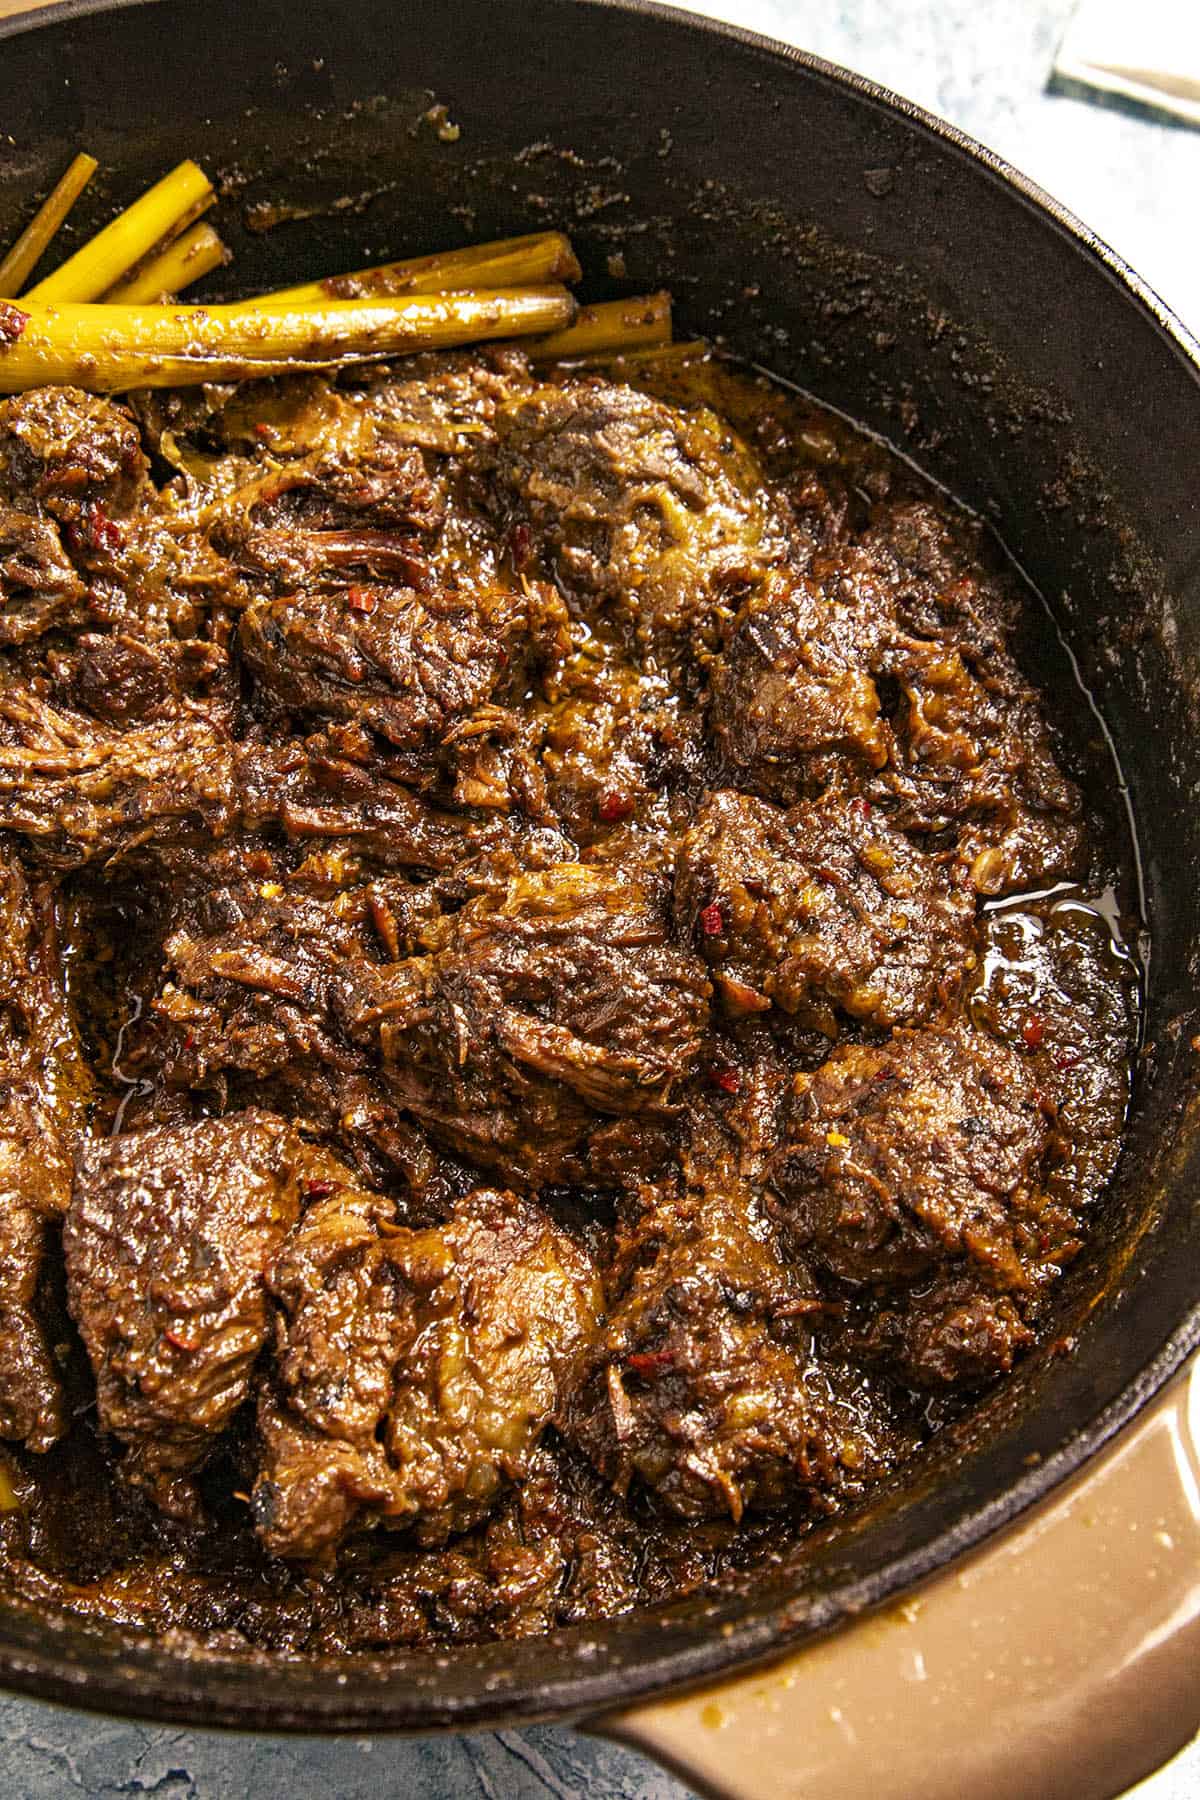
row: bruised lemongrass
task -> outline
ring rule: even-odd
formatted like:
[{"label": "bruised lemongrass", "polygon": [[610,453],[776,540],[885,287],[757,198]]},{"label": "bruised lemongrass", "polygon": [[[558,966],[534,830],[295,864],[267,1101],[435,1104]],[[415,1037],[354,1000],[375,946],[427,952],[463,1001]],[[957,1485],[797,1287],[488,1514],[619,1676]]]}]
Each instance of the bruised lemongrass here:
[{"label": "bruised lemongrass", "polygon": [[45,384],[71,384],[96,392],[120,392],[131,388],[176,386],[284,373],[299,367],[324,367],[485,341],[535,335],[567,325],[577,305],[565,287],[548,287],[328,303],[318,306],[250,310],[236,305],[205,308],[65,304],[48,306],[0,302],[0,392],[19,392]]},{"label": "bruised lemongrass", "polygon": [[554,230],[381,265],[269,293],[239,303],[253,308],[341,299],[533,286],[579,280],[581,271],[568,237]]},{"label": "bruised lemongrass", "polygon": [[145,256],[189,226],[216,198],[206,174],[193,162],[186,160],[151,188],[48,277],[28,291],[24,298],[39,305],[54,303],[85,303],[97,300],[125,276]]},{"label": "bruised lemongrass", "polygon": [[75,158],[9,251],[0,262],[0,297],[11,297],[19,293],[50,244],[76,201],[99,166],[95,158],[81,152]]},{"label": "bruised lemongrass", "polygon": [[700,356],[709,356],[712,352],[712,346],[705,339],[689,339],[648,346],[627,353],[629,360],[636,362],[653,362],[669,360],[681,361]]},{"label": "bruised lemongrass", "polygon": [[166,302],[211,271],[229,261],[230,253],[216,231],[206,223],[199,222],[170,242],[164,249],[148,258],[131,276],[110,290],[104,297],[105,304],[141,304]]},{"label": "bruised lemongrass", "polygon": [[665,362],[678,363],[712,354],[712,347],[707,341],[695,339],[669,342],[614,352],[598,352],[583,358],[574,359],[589,368],[598,366],[617,369],[653,367]]},{"label": "bruised lemongrass", "polygon": [[617,354],[669,343],[671,336],[671,298],[668,292],[661,291],[650,295],[581,307],[573,323],[561,330],[529,343],[525,346],[532,360],[540,362],[570,359],[602,353]]}]

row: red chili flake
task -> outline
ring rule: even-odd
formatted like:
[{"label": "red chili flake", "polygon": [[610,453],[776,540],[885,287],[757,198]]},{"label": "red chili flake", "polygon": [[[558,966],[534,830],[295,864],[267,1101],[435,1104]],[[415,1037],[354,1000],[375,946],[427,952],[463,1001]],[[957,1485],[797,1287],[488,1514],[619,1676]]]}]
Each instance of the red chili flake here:
[{"label": "red chili flake", "polygon": [[866,818],[871,814],[872,808],[871,802],[865,798],[860,797],[855,804],[858,812],[861,817]]},{"label": "red chili flake", "polygon": [[29,321],[30,315],[9,304],[0,302],[0,346],[16,343],[22,335]]},{"label": "red chili flake", "polygon": [[360,586],[350,586],[347,595],[347,604],[350,609],[363,614],[371,614],[376,610],[378,603],[378,597],[369,590]]},{"label": "red chili flake", "polygon": [[195,1040],[195,1033],[189,1031],[186,1035],[183,1042],[183,1047],[185,1051],[189,1050],[193,1047]]},{"label": "red chili flake", "polygon": [[1021,1035],[1027,1047],[1034,1050],[1040,1047],[1045,1037],[1045,1026],[1043,1020],[1035,1015],[1031,1015],[1026,1020],[1022,1028]]},{"label": "red chili flake", "polygon": [[708,1078],[711,1084],[724,1092],[732,1095],[737,1093],[740,1088],[740,1080],[737,1072],[729,1067],[714,1066],[708,1070]]},{"label": "red chili flake", "polygon": [[1083,1060],[1082,1055],[1074,1055],[1058,1054],[1053,1058],[1055,1068],[1061,1072],[1066,1072],[1076,1067]]},{"label": "red chili flake", "polygon": [[675,1353],[667,1348],[658,1351],[641,1353],[632,1353],[626,1357],[626,1366],[635,1373],[643,1376],[653,1374],[660,1370],[673,1367],[675,1362]]},{"label": "red chili flake", "polygon": [[256,422],[253,427],[254,434],[261,439],[266,439],[273,435],[274,428],[266,422]]},{"label": "red chili flake", "polygon": [[121,526],[111,519],[99,501],[89,503],[82,508],[79,518],[68,525],[65,534],[69,548],[77,552],[118,549],[125,539]]},{"label": "red chili flake", "polygon": [[121,526],[110,518],[100,502],[93,502],[85,511],[87,535],[96,548],[114,549],[119,548],[125,539]]},{"label": "red chili flake", "polygon": [[599,816],[602,821],[609,824],[618,822],[630,816],[634,809],[634,799],[628,794],[619,790],[610,790],[602,795],[598,807]]},{"label": "red chili flake", "polygon": [[186,1352],[193,1352],[199,1347],[197,1343],[180,1335],[171,1329],[164,1329],[163,1334],[164,1338],[177,1349]]},{"label": "red chili flake", "polygon": [[725,922],[722,910],[718,902],[714,902],[702,909],[699,916],[701,927],[705,935],[712,936],[720,935],[725,930]]},{"label": "red chili flake", "polygon": [[326,1179],[312,1179],[305,1184],[305,1193],[307,1198],[315,1200],[325,1198],[334,1191],[334,1184],[332,1180]]},{"label": "red chili flake", "polygon": [[529,526],[523,523],[518,523],[512,527],[509,540],[512,559],[515,567],[520,571],[530,559],[532,536]]}]

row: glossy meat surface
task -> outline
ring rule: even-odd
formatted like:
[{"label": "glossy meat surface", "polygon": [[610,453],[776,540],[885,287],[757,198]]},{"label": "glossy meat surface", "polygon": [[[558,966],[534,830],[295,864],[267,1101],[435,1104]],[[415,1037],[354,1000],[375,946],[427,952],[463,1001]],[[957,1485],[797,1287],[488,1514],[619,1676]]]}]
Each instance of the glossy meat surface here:
[{"label": "glossy meat surface", "polygon": [[378,1200],[338,1184],[330,1197],[317,1199],[275,1267],[271,1286],[281,1305],[276,1386],[259,1401],[265,1457],[251,1504],[266,1547],[289,1556],[310,1556],[336,1543],[364,1509],[393,1524],[416,1524],[421,1541],[439,1542],[486,1517],[503,1482],[522,1478],[537,1440],[597,1325],[601,1294],[588,1257],[532,1205],[510,1194],[478,1189],[463,1200],[444,1227],[416,1232],[393,1225]]},{"label": "glossy meat surface", "polygon": [[503,518],[516,521],[521,560],[539,558],[577,607],[594,618],[609,617],[643,657],[666,667],[712,634],[723,596],[764,568],[780,538],[753,454],[713,412],[699,407],[683,414],[622,384],[584,383],[538,387],[501,408],[496,417],[494,493]]},{"label": "glossy meat surface", "polygon": [[727,791],[714,794],[702,805],[680,847],[675,880],[676,921],[709,962],[718,994],[732,1017],[766,1010],[771,1004],[836,1038],[839,1017],[889,1027],[928,1016],[945,1005],[957,986],[973,945],[974,904],[954,860],[932,856],[912,843],[869,803],[798,805],[786,813],[751,797]]},{"label": "glossy meat surface", "polygon": [[127,1470],[131,1478],[152,1488],[166,1510],[186,1512],[196,1505],[187,1477],[250,1392],[250,1373],[269,1332],[264,1272],[298,1214],[300,1142],[283,1122],[266,1115],[246,1114],[94,1142],[80,1153],[64,1238],[69,1304],[95,1369],[100,1424],[128,1447]]},{"label": "glossy meat surface", "polygon": [[45,890],[32,889],[14,858],[0,857],[0,1005],[5,1025],[0,1059],[0,1436],[45,1451],[67,1427],[59,1372],[37,1301],[49,1234],[68,1209],[71,1185],[71,1129],[78,1126],[88,1087],[64,996],[53,905]]},{"label": "glossy meat surface", "polygon": [[1084,698],[1028,596],[984,533],[881,447],[814,405],[701,351],[549,370],[508,347],[115,402],[49,389],[0,404],[0,1464],[17,1504],[0,1515],[0,1577],[10,1593],[230,1651],[336,1654],[526,1636],[717,1588],[919,1468],[926,1443],[1053,1334],[1064,1273],[1104,1223],[1105,1187],[1119,1152],[1138,1006],[1126,850]]},{"label": "glossy meat surface", "polygon": [[697,960],[672,946],[662,909],[636,883],[583,864],[562,864],[542,874],[517,877],[498,897],[474,900],[444,923],[431,955],[352,979],[342,1008],[349,1032],[359,1041],[378,1042],[386,1088],[454,1150],[532,1186],[560,1180],[586,1165],[586,1143],[604,1115],[668,1115],[675,1092],[696,1064],[708,1015],[709,985]]},{"label": "glossy meat surface", "polygon": [[692,1149],[685,1157],[680,1186],[645,1188],[621,1229],[610,1279],[607,1327],[587,1379],[574,1402],[572,1428],[602,1472],[625,1494],[636,1480],[685,1520],[728,1516],[737,1523],[750,1508],[771,1511],[796,1503],[821,1508],[839,1494],[849,1471],[863,1468],[864,1454],[851,1416],[831,1406],[827,1374],[813,1363],[808,1319],[821,1306],[816,1286],[802,1261],[782,1257],[777,1233],[752,1185],[740,1176],[728,1150],[715,1156]]}]

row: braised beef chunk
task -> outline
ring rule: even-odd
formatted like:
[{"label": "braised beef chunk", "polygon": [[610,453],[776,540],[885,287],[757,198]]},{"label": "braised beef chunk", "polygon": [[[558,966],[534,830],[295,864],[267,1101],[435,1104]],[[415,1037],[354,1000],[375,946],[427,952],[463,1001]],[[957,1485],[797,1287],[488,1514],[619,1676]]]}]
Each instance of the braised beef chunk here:
[{"label": "braised beef chunk", "polygon": [[309,376],[242,384],[240,388],[138,397],[154,448],[197,488],[214,539],[252,587],[286,595],[305,588],[378,581],[432,592],[441,589],[481,594],[495,585],[504,559],[466,490],[474,484],[469,464],[492,439],[491,422],[499,406],[531,383],[521,354],[499,348],[479,355],[420,356],[382,367],[347,371],[337,384]]},{"label": "braised beef chunk", "polygon": [[889,587],[861,550],[814,558],[806,575],[778,572],[751,594],[731,626],[710,678],[712,731],[729,775],[741,786],[787,805],[828,794],[868,799],[918,839],[951,840],[969,866],[976,890],[991,896],[1079,875],[1085,855],[1079,789],[1058,769],[1042,709],[1002,645],[994,607],[974,614],[968,602],[978,591],[951,580],[948,594],[933,588],[943,605],[945,638],[929,640],[912,635],[904,616],[906,601],[921,626],[938,614],[928,578],[918,600],[899,578]]},{"label": "braised beef chunk", "polygon": [[269,1333],[265,1272],[285,1233],[298,1214],[301,1147],[291,1128],[278,1118],[252,1113],[92,1141],[80,1150],[64,1233],[69,1304],[95,1370],[100,1424],[128,1448],[122,1467],[127,1478],[150,1489],[163,1509],[185,1516],[197,1507],[191,1475],[250,1392],[252,1370]]},{"label": "braised beef chunk", "polygon": [[0,827],[20,837],[30,855],[48,867],[64,869],[121,854],[148,840],[199,839],[207,834],[222,836],[237,818],[236,765],[232,747],[224,735],[201,717],[184,713],[177,720],[118,733],[54,708],[30,692],[8,687],[0,689]]},{"label": "braised beef chunk", "polygon": [[517,848],[520,830],[488,832],[469,819],[448,816],[419,799],[403,783],[361,759],[361,747],[315,737],[283,750],[231,741],[224,730],[190,709],[162,722],[116,731],[51,706],[30,692],[0,688],[0,827],[22,837],[29,855],[51,868],[68,869],[126,854],[148,843],[166,851],[223,839],[239,826],[278,829],[293,841],[340,839],[390,866],[443,870],[476,857],[492,841]]},{"label": "braised beef chunk", "polygon": [[281,833],[294,844],[337,845],[382,867],[440,874],[479,860],[485,854],[537,857],[522,820],[513,827],[449,813],[411,791],[406,784],[408,770],[395,771],[364,754],[362,743],[333,734],[316,734],[305,740],[292,740],[282,749],[254,744],[239,745],[236,756],[236,802],[240,821],[247,830]]},{"label": "braised beef chunk", "polygon": [[474,611],[449,597],[426,599],[410,590],[355,587],[344,593],[298,595],[254,602],[240,621],[242,653],[269,695],[290,709],[365,723],[401,748],[431,740],[438,743],[450,720],[489,699],[498,674],[501,645],[488,637]]},{"label": "braised beef chunk", "polygon": [[223,513],[217,540],[251,579],[269,578],[284,591],[320,577],[356,572],[367,577],[421,581],[424,570],[422,536],[436,527],[440,517],[438,498],[416,453],[374,436],[375,459],[369,468],[347,457],[338,445],[317,449],[270,471],[236,496],[236,504]]},{"label": "braised beef chunk", "polygon": [[710,1590],[859,1504],[1053,1331],[1063,1274],[1102,1223],[1127,1101],[1139,979],[1122,937],[1123,827],[1063,656],[987,535],[882,446],[805,398],[703,350],[548,367],[511,345],[110,400],[55,388],[0,402],[0,1440],[19,1506],[0,1513],[0,1588],[212,1647],[339,1655],[524,1636]]},{"label": "braised beef chunk", "polygon": [[635,1477],[672,1511],[690,1520],[728,1516],[738,1522],[747,1509],[770,1510],[800,1499],[817,1502],[837,1489],[845,1468],[863,1466],[864,1452],[848,1409],[838,1409],[811,1358],[807,1315],[821,1304],[802,1264],[782,1260],[773,1225],[731,1159],[688,1156],[682,1181],[647,1187],[624,1227],[610,1279],[608,1323],[570,1410],[570,1430],[608,1479],[624,1494]]},{"label": "braised beef chunk", "polygon": [[511,524],[521,558],[538,555],[563,589],[590,617],[608,616],[650,660],[667,666],[712,632],[723,600],[777,552],[779,534],[754,459],[732,430],[706,409],[682,412],[623,385],[596,378],[578,378],[522,395],[497,413],[494,480],[497,508]]},{"label": "braised beef chunk", "polygon": [[852,1323],[843,1336],[861,1362],[914,1388],[942,1394],[982,1388],[1011,1371],[1020,1354],[1035,1341],[1018,1296],[994,1292],[981,1285],[977,1274],[945,1273],[927,1287],[904,1295],[883,1297],[868,1320]]},{"label": "braised beef chunk", "polygon": [[124,405],[71,387],[46,387],[0,401],[0,492],[35,504],[66,525],[83,525],[83,540],[99,506],[110,516],[129,514],[143,504],[149,491],[148,463],[134,417]]},{"label": "braised beef chunk", "polygon": [[772,1176],[785,1242],[816,1268],[855,1288],[888,1295],[881,1309],[859,1332],[861,1351],[884,1359],[909,1385],[975,1385],[1011,1367],[1014,1350],[1029,1342],[1022,1311],[1078,1248],[1075,1219],[1050,1190],[1049,1179],[1063,1151],[1053,1115],[1026,1057],[967,1024],[896,1035],[886,1045],[841,1047],[814,1074],[797,1076],[792,1120]]},{"label": "braised beef chunk", "polygon": [[945,1003],[972,953],[974,906],[953,866],[915,848],[864,800],[847,807],[826,802],[783,812],[766,802],[725,791],[706,800],[680,847],[675,886],[676,919],[712,968],[715,990],[733,1018],[778,1007],[834,1038],[840,1015],[881,1027],[921,1019]]},{"label": "braised beef chunk", "polygon": [[1004,655],[1008,637],[1021,622],[1022,602],[1020,591],[1007,572],[997,569],[978,520],[952,516],[926,499],[900,498],[876,507],[859,543],[862,562],[886,589],[889,603],[904,633],[918,639],[951,643],[976,666]]},{"label": "braised beef chunk", "polygon": [[[202,401],[187,395],[149,406],[161,451],[204,489],[213,539],[257,592],[265,586],[283,596],[306,586],[374,579],[423,587],[428,573],[428,552],[445,514],[441,485],[422,457],[363,394],[344,393],[326,383],[303,380],[295,383],[261,382]],[[215,458],[210,454],[213,438],[226,440],[234,454]]]},{"label": "braised beef chunk", "polygon": [[732,623],[722,655],[716,659],[711,678],[713,736],[725,766],[737,784],[785,804],[821,793],[838,776],[856,782],[888,763],[892,741],[871,671],[879,622],[872,614],[804,577],[782,570],[751,594]]},{"label": "braised beef chunk", "polygon": [[67,648],[57,648],[46,656],[56,700],[104,723],[123,727],[178,714],[186,700],[199,697],[224,672],[227,659],[221,646],[196,638],[184,640],[166,639],[147,644],[125,628],[106,633],[84,632]]},{"label": "braised beef chunk", "polygon": [[1029,1203],[1054,1144],[1053,1133],[1029,1067],[1016,1052],[967,1027],[897,1033],[886,1046],[842,1046],[814,1073],[797,1076],[792,1124],[775,1176],[788,1241],[822,1267],[850,1281],[885,1284],[918,1280],[948,1258],[970,1260],[999,1289],[1020,1289],[1026,1282],[1014,1240],[1014,1211]]},{"label": "braised beef chunk", "polygon": [[[225,671],[226,608],[244,603],[241,589],[228,563],[213,549],[203,523],[154,488],[135,419],[124,405],[68,388],[47,388],[5,400],[0,410],[0,645],[29,646],[22,665],[33,674],[43,674],[42,648],[59,671],[73,659],[60,634],[84,628],[101,635],[111,630],[133,638],[146,654],[187,644],[197,647],[192,658],[177,664],[181,688],[206,690],[215,674]],[[56,684],[64,698],[90,712],[98,684],[73,689]],[[55,640],[42,647],[37,641],[52,633]]]},{"label": "braised beef chunk", "polygon": [[416,1232],[393,1225],[384,1201],[341,1184],[312,1205],[276,1264],[271,1285],[281,1305],[275,1384],[259,1406],[263,1461],[252,1504],[260,1536],[275,1554],[307,1558],[335,1544],[351,1525],[377,1519],[415,1527],[423,1541],[438,1542],[487,1515],[504,1481],[521,1478],[544,1424],[553,1416],[598,1323],[600,1292],[588,1257],[536,1207],[510,1194],[478,1189],[464,1200],[445,1227]]},{"label": "braised beef chunk", "polygon": [[171,871],[171,897],[161,923],[164,980],[122,1035],[121,1069],[139,1091],[131,1096],[131,1121],[172,1107],[182,1096],[201,1095],[214,1107],[254,1104],[283,1110],[309,1133],[341,1146],[356,1162],[370,1152],[419,1194],[434,1176],[433,1157],[418,1126],[401,1116],[381,1090],[369,1059],[341,1035],[335,1015],[335,994],[349,967],[413,953],[440,912],[434,892],[397,876],[375,874],[343,846],[315,850],[301,860],[237,842],[222,850],[180,857]]},{"label": "braised beef chunk", "polygon": [[384,1509],[392,1489],[392,1471],[380,1440],[397,1362],[413,1338],[412,1306],[399,1269],[382,1254],[380,1226],[395,1229],[394,1210],[383,1197],[355,1189],[348,1174],[332,1174],[318,1187],[303,1220],[274,1265],[271,1287],[283,1310],[276,1327],[276,1382],[260,1391],[258,1415],[262,1467],[253,1495],[254,1521],[263,1540],[275,1553],[310,1557],[340,1539],[364,1507]]},{"label": "braised beef chunk", "polygon": [[681,704],[667,679],[633,668],[615,645],[588,632],[576,655],[565,660],[556,671],[539,757],[547,782],[549,800],[564,829],[579,846],[590,847],[630,821],[647,828],[646,842],[661,844],[676,822],[687,817],[706,782],[701,720],[697,710]]},{"label": "braised beef chunk", "polygon": [[970,1015],[987,1030],[1015,1046],[1032,1068],[1042,1090],[1057,1107],[1060,1155],[1049,1177],[1053,1193],[1081,1214],[1075,1230],[1081,1242],[1087,1209],[1098,1199],[1116,1164],[1131,1087],[1127,1048],[1135,1031],[1139,977],[1131,951],[1113,936],[1111,919],[1088,903],[1079,890],[1064,886],[1038,902],[1014,901],[990,910],[981,921],[978,972],[967,993]]},{"label": "braised beef chunk", "polygon": [[8,504],[0,497],[0,644],[7,647],[34,641],[50,630],[83,624],[86,620],[86,585],[65,553],[57,523],[52,518]]},{"label": "braised beef chunk", "polygon": [[71,1189],[71,1140],[81,1121],[89,1086],[63,993],[52,902],[46,891],[33,891],[8,847],[0,853],[0,1438],[21,1441],[37,1452],[50,1448],[65,1428],[61,1385],[38,1299],[49,1230],[66,1212]]},{"label": "braised beef chunk", "polygon": [[536,639],[530,627],[531,597],[497,590],[483,606],[453,593],[427,593],[375,584],[337,591],[297,594],[251,603],[238,627],[243,657],[271,698],[292,711],[365,724],[404,750],[441,743],[452,725],[485,704],[521,670]]},{"label": "braised beef chunk", "polygon": [[710,991],[699,961],[672,946],[662,912],[639,886],[616,871],[565,863],[545,872],[516,878],[497,896],[480,898],[444,920],[430,954],[379,971],[359,970],[347,981],[342,1014],[356,1041],[378,1044],[387,1089],[453,1150],[528,1185],[560,1180],[586,1165],[586,1142],[600,1115],[669,1114],[679,1089],[699,1057]]},{"label": "braised beef chunk", "polygon": [[952,832],[978,892],[991,896],[1078,877],[1085,861],[1080,791],[1057,767],[1038,704],[1013,667],[998,658],[988,672],[976,677],[960,654],[922,647],[891,652],[888,665],[901,697],[891,762],[865,790],[891,811],[897,823],[920,838]]},{"label": "braised beef chunk", "polygon": [[333,880],[328,859],[294,875],[275,859],[259,857],[260,871],[242,874],[242,853],[236,849],[225,857],[225,879],[219,882],[211,862],[196,869],[205,884],[192,894],[185,890],[162,946],[169,978],[150,1004],[153,1018],[164,1028],[137,1035],[126,1049],[125,1067],[135,1069],[161,1058],[162,1079],[176,1089],[203,1091],[218,1077],[237,1071],[258,1079],[282,1074],[298,1079],[297,1105],[313,1062],[355,1067],[357,1058],[333,1041],[331,1009],[332,988],[344,962],[365,957],[375,941],[366,882],[354,886]]}]

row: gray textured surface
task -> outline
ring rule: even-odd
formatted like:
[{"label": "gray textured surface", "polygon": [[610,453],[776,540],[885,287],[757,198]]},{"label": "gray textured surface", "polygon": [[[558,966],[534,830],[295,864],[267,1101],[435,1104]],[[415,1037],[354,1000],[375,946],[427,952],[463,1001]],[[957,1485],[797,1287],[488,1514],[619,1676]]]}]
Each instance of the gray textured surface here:
[{"label": "gray textured surface", "polygon": [[[1013,0],[987,9],[975,0],[818,0],[716,0],[707,9],[854,67],[961,125],[1040,182],[1106,238],[1200,332],[1200,242],[1192,199],[1200,189],[1200,132],[1045,89],[1070,0]],[[270,1739],[130,1726],[16,1699],[0,1699],[0,1800],[58,1800],[62,1797],[155,1794],[167,1800],[220,1800],[245,1795],[346,1800],[386,1795],[474,1800],[686,1800],[687,1789],[635,1755],[556,1728],[409,1742]],[[1200,1793],[1200,1748],[1195,1747],[1136,1793],[1139,1800],[1194,1800]]]},{"label": "gray textured surface", "polygon": [[69,1711],[10,1700],[0,1713],[0,1792],[6,1800],[100,1800],[104,1797],[153,1795],[162,1800],[280,1800],[425,1800],[582,1800],[687,1800],[687,1789],[639,1757],[556,1727],[413,1741],[251,1738],[213,1733],[153,1729],[93,1719]]}]

